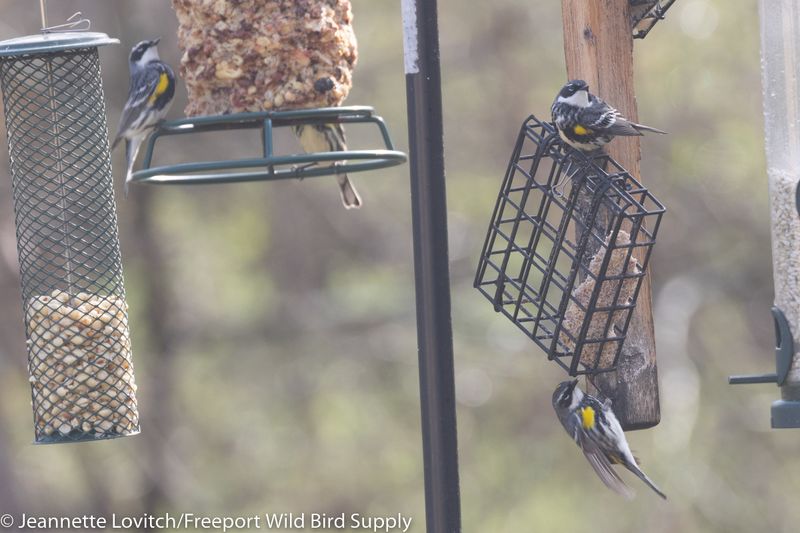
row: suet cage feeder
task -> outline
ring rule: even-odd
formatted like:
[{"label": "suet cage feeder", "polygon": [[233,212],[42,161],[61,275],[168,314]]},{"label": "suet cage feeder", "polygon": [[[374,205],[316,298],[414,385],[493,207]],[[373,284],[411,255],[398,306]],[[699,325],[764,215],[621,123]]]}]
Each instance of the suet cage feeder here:
[{"label": "suet cage feeder", "polygon": [[92,32],[47,33],[0,42],[0,85],[2,89],[9,149],[30,378],[36,443],[77,442],[138,434],[139,424],[113,188],[104,97],[101,78],[98,47],[119,42],[104,34]]},{"label": "suet cage feeder", "polygon": [[[407,156],[402,152],[395,150],[383,119],[375,114],[371,107],[359,106],[299,110],[253,112],[214,116],[194,117],[162,123],[149,138],[141,170],[134,173],[132,180],[138,182],[161,184],[206,184],[313,177],[378,169],[403,164]],[[249,158],[200,162],[191,162],[160,166],[152,166],[156,142],[162,137],[190,135],[215,131],[258,129],[261,134],[261,153]],[[372,150],[356,150],[276,155],[273,145],[274,129],[302,124],[306,125],[327,123],[351,124],[356,123],[374,124],[378,128],[384,148]]]},{"label": "suet cage feeder", "polygon": [[668,9],[674,4],[675,0],[630,0],[631,10],[631,22],[633,38],[638,39],[644,39],[653,28],[657,22],[664,19]]},{"label": "suet cage feeder", "polygon": [[665,208],[651,193],[610,157],[602,153],[585,155],[566,146],[560,139],[552,124],[541,122],[532,115],[522,126],[497,200],[479,262],[474,285],[493,305],[494,309],[508,318],[571,375],[594,374],[615,370]]}]

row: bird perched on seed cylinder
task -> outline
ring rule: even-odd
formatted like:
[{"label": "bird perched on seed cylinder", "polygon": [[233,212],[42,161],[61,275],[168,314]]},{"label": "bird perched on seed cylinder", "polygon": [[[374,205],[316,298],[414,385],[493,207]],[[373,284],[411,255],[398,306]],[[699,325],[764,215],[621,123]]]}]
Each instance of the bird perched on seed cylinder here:
[{"label": "bird perched on seed cylinder", "polygon": [[627,498],[633,498],[633,493],[614,470],[611,464],[620,464],[637,476],[662,498],[666,500],[666,496],[639,467],[630,449],[621,426],[608,400],[603,404],[596,398],[583,392],[577,385],[578,380],[560,382],[552,396],[553,406],[560,421],[567,432],[578,445],[597,474],[606,486],[615,492]]},{"label": "bird perched on seed cylinder", "polygon": [[172,69],[160,59],[157,47],[160,39],[139,42],[132,48],[129,58],[130,80],[130,90],[121,117],[117,133],[111,147],[112,151],[123,138],[126,143],[127,170],[124,191],[126,197],[128,193],[129,183],[132,177],[134,163],[141,144],[147,137],[151,131],[166,115],[174,99],[176,80]]},{"label": "bird perched on seed cylinder", "polygon": [[601,99],[590,93],[588,85],[584,80],[572,80],[562,87],[551,108],[552,118],[562,140],[569,145],[582,152],[591,152],[605,145],[616,136],[642,136],[644,131],[662,134],[667,134],[661,130],[632,122],[621,116],[619,112]]}]

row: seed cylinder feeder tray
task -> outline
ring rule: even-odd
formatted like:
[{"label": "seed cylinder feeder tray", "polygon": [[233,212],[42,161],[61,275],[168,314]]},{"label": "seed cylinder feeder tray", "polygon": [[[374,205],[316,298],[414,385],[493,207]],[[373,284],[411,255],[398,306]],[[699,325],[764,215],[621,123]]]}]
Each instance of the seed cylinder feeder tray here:
[{"label": "seed cylinder feeder tray", "polygon": [[494,309],[507,317],[571,375],[600,373],[615,370],[655,241],[664,206],[622,167],[606,154],[586,155],[569,148],[561,142],[552,124],[542,122],[532,116],[522,125],[498,198],[481,255],[474,285],[493,305]]},{"label": "seed cylinder feeder tray", "polygon": [[[379,169],[399,165],[408,159],[403,152],[395,150],[384,120],[369,106],[350,106],[314,109],[252,112],[213,116],[193,117],[162,123],[149,138],[141,170],[134,173],[131,181],[155,184],[209,184],[314,177]],[[214,131],[259,129],[261,134],[260,153],[248,158],[225,160],[181,163],[170,165],[153,166],[153,160],[156,143],[161,137],[191,135]],[[327,123],[356,124],[372,124],[378,128],[382,144],[382,148],[367,150],[354,150],[291,154],[276,154],[273,145],[274,129],[300,125],[326,124]]]},{"label": "seed cylinder feeder tray", "polygon": [[98,46],[119,42],[104,34],[92,32],[43,33],[45,34],[0,42],[0,78],[7,128],[24,313],[36,443],[70,442],[114,438],[139,433],[139,423],[114,199],[105,107],[101,78]]}]

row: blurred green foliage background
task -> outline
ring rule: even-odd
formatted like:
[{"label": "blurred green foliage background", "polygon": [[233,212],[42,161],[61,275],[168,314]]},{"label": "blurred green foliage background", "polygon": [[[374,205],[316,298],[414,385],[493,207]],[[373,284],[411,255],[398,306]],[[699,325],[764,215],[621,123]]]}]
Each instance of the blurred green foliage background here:
[{"label": "blurred green foliage background", "polygon": [[[519,125],[531,112],[546,118],[552,98],[565,80],[559,2],[522,0],[471,2],[439,0],[463,521],[466,532],[733,532],[798,531],[800,478],[796,431],[769,431],[769,404],[779,393],[769,386],[729,387],[728,374],[767,371],[772,363],[771,282],[769,219],[760,96],[758,19],[756,1],[680,0],[644,41],[635,44],[640,121],[670,131],[670,136],[643,139],[642,179],[668,207],[652,264],[662,410],[660,426],[628,435],[647,472],[671,497],[665,504],[628,476],[640,497],[628,503],[605,489],[557,422],[549,403],[553,387],[565,375],[472,289],[472,277],[492,207]],[[0,512],[58,515],[187,512],[230,515],[272,512],[339,512],[414,516],[413,532],[424,532],[424,502],[418,392],[408,166],[352,176],[366,204],[358,213],[342,210],[333,179],[178,188],[136,186],[118,205],[143,432],[137,437],[93,444],[34,446],[6,150],[0,158],[0,454]],[[385,117],[399,149],[407,150],[400,8],[398,1],[353,0],[360,58],[348,104],[373,105]],[[164,0],[65,0],[50,3],[52,24],[81,9],[96,29],[120,38],[123,44],[100,50],[111,127],[113,131],[128,89],[127,52],[138,40],[161,35],[162,57],[177,67],[176,19]],[[258,139],[244,134],[170,145],[162,160],[187,160],[211,154],[248,155]],[[0,0],[0,39],[38,32],[38,2]],[[113,156],[120,191],[124,168],[122,149]],[[181,87],[171,116],[181,117],[186,95]],[[351,131],[352,146],[366,148],[368,135]],[[300,149],[288,134],[277,140],[286,152]]]}]

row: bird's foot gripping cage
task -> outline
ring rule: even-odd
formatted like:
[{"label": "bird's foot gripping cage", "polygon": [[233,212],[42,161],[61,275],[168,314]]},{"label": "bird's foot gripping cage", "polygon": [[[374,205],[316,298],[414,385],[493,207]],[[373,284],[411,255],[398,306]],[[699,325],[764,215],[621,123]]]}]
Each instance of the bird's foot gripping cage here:
[{"label": "bird's foot gripping cage", "polygon": [[522,126],[501,188],[477,269],[475,287],[491,301],[495,310],[502,313],[520,328],[541,348],[572,375],[596,373],[613,370],[620,354],[665,207],[621,166],[605,154],[585,155],[565,146],[551,124],[541,122],[532,116]]},{"label": "bird's foot gripping cage", "polygon": [[8,137],[30,377],[36,443],[70,442],[112,438],[139,433],[139,424],[115,206],[98,46],[118,42],[100,33],[55,33],[0,42],[0,75]]}]

